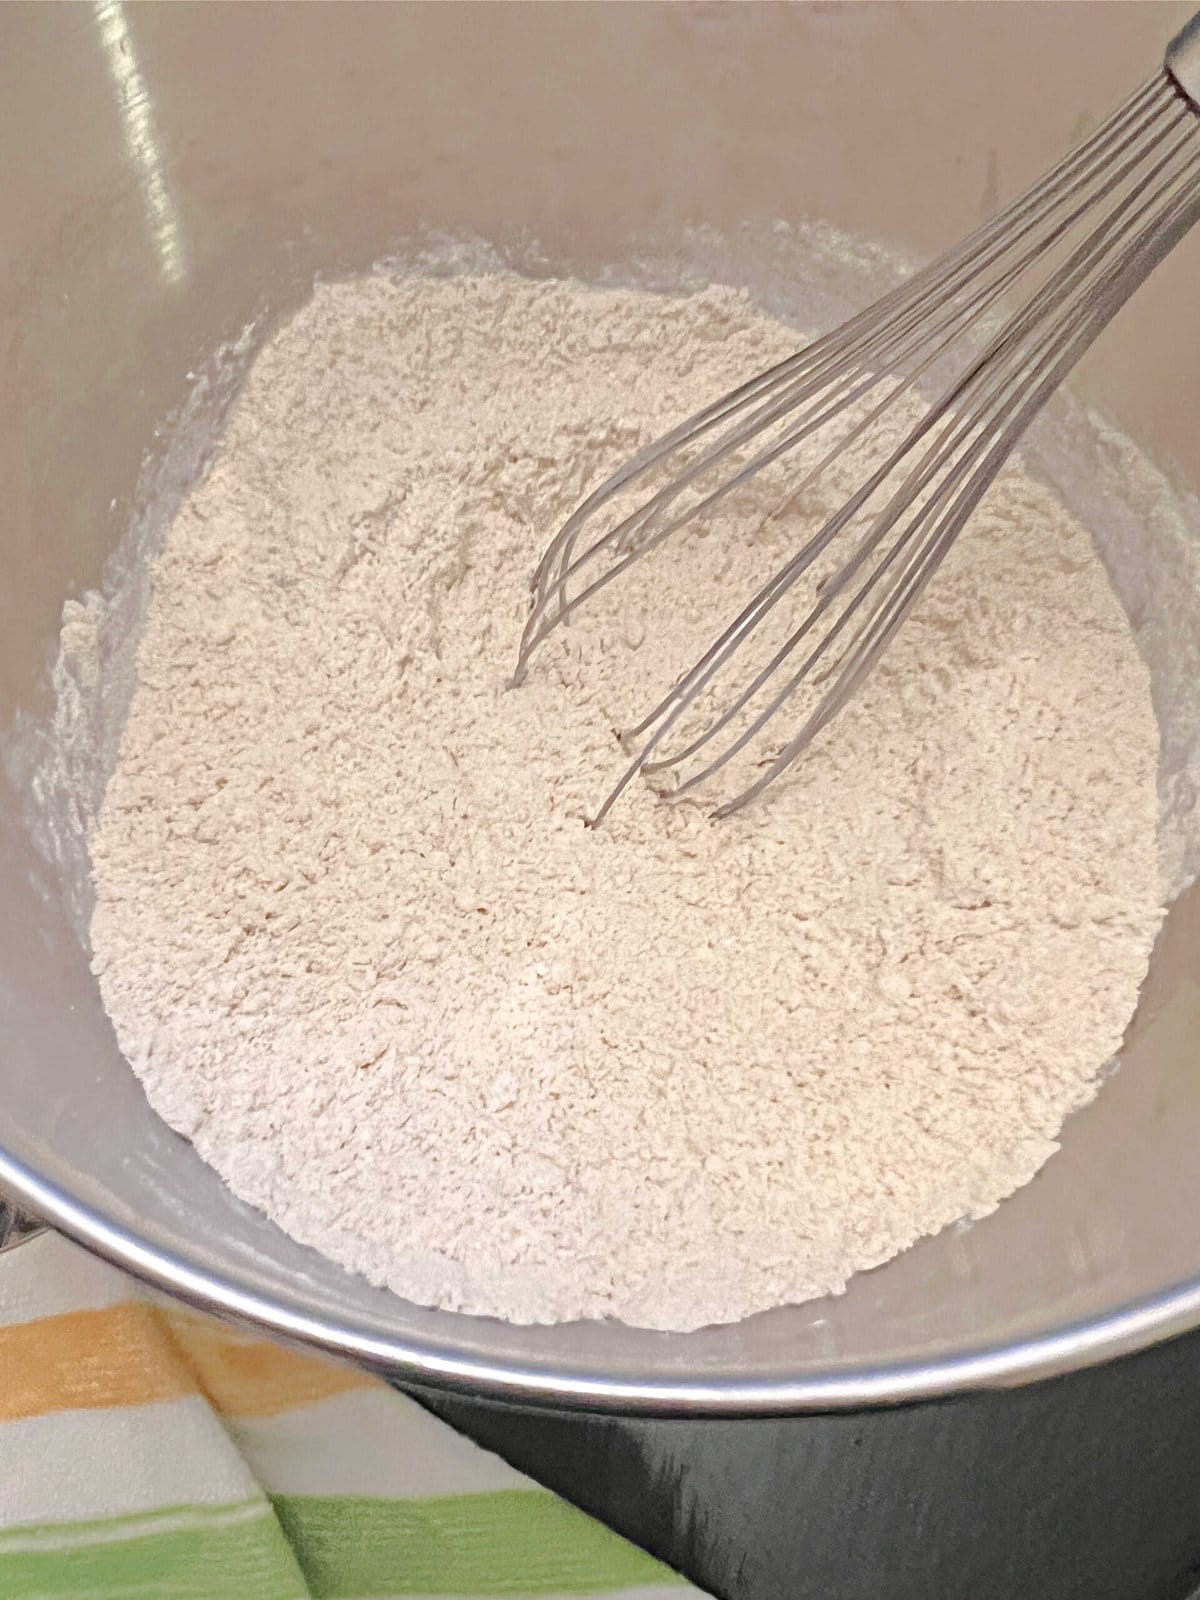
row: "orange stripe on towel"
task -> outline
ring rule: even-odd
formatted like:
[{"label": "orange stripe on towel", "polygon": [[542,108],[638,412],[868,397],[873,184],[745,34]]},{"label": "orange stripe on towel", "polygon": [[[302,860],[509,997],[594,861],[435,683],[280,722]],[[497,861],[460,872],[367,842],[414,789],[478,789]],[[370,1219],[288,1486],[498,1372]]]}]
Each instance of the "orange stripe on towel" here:
[{"label": "orange stripe on towel", "polygon": [[160,1401],[198,1392],[196,1381],[149,1306],[132,1301],[100,1310],[74,1312],[0,1328],[0,1420],[12,1420],[67,1409],[95,1409]]},{"label": "orange stripe on towel", "polygon": [[346,1392],[380,1385],[383,1381],[363,1371],[321,1357],[283,1347],[184,1309],[170,1308],[160,1313],[217,1411],[228,1416],[270,1416]]},{"label": "orange stripe on towel", "polygon": [[70,1409],[98,1409],[146,1404],[200,1393],[222,1414],[264,1417],[381,1381],[355,1370],[246,1336],[200,1316],[135,1301],[99,1310],[68,1313],[0,1329],[0,1423]]}]

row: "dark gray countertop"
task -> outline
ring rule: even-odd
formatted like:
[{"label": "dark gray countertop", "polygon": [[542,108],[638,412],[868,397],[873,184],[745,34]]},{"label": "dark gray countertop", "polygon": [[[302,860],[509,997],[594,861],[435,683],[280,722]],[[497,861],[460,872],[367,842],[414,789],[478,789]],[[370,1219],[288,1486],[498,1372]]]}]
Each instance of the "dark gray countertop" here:
[{"label": "dark gray countertop", "polygon": [[442,1396],[419,1396],[440,1416],[680,1569],[724,1600],[1064,1600],[1184,1600],[1200,1591],[1200,1334],[1117,1363],[1030,1388],[887,1412],[774,1420],[638,1421],[517,1410]]}]

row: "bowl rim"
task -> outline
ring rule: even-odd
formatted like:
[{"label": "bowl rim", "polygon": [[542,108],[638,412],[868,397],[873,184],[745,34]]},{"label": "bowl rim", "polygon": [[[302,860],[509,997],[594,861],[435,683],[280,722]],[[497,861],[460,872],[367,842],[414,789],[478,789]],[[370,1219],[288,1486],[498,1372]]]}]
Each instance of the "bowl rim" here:
[{"label": "bowl rim", "polygon": [[1200,1276],[1187,1279],[1093,1317],[1072,1321],[1025,1338],[982,1345],[926,1360],[861,1365],[822,1373],[742,1377],[735,1374],[615,1377],[585,1366],[460,1355],[430,1340],[385,1337],[352,1319],[339,1320],[262,1292],[232,1274],[199,1267],[177,1252],[150,1243],[105,1212],[82,1201],[0,1146],[0,1186],[39,1220],[143,1282],[202,1311],[363,1366],[393,1381],[526,1406],[643,1416],[760,1416],[849,1411],[901,1405],[975,1391],[1013,1388],[1107,1362],[1200,1326]]}]

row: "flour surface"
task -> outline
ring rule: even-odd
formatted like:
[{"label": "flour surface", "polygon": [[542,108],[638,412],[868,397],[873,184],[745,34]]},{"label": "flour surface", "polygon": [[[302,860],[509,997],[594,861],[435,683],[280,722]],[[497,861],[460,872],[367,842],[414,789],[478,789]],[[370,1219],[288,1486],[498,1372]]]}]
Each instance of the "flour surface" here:
[{"label": "flour surface", "polygon": [[120,1042],[156,1107],[240,1193],[300,1239],[420,1302],[526,1321],[609,1315],[649,1327],[686,1328],[820,1295],[959,1217],[984,1215],[1048,1159],[1066,1114],[1089,1099],[1131,1016],[1161,912],[1156,859],[1156,733],[1147,674],[1088,536],[1044,489],[1015,469],[1003,474],[868,687],[806,759],[745,814],[714,825],[708,796],[670,805],[636,782],[601,830],[582,826],[622,770],[612,730],[688,663],[739,594],[763,579],[854,477],[855,463],[760,538],[687,537],[548,642],[521,690],[507,689],[535,558],[580,495],[642,442],[795,346],[797,336],[725,288],[679,298],[497,276],[375,277],[320,288],[252,367],[212,466],[181,507],[158,559],[121,755],[92,834],[94,963]]}]

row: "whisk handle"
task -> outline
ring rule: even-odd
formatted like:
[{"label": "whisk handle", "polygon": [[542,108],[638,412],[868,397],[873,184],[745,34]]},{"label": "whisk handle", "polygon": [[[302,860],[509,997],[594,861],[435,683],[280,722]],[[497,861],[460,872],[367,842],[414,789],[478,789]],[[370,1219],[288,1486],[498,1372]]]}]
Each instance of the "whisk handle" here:
[{"label": "whisk handle", "polygon": [[1200,11],[1197,11],[1168,45],[1165,60],[1166,69],[1184,95],[1190,100],[1195,108],[1200,112]]}]

